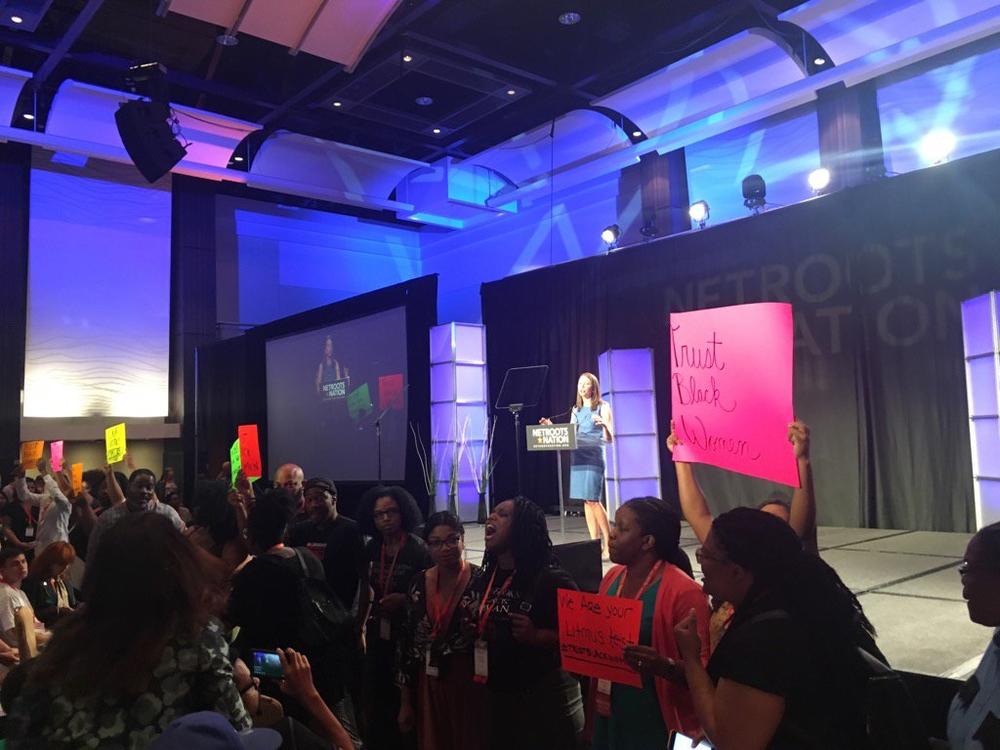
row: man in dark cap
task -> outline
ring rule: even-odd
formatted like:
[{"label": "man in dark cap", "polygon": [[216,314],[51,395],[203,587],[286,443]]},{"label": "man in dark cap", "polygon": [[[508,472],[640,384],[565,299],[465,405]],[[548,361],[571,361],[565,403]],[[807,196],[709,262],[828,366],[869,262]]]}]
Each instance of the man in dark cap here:
[{"label": "man in dark cap", "polygon": [[356,600],[361,572],[365,564],[364,547],[361,533],[357,523],[351,519],[339,514],[337,508],[337,490],[333,481],[323,477],[312,477],[304,483],[303,490],[307,519],[295,524],[289,531],[289,546],[305,546],[323,562],[327,583],[346,608],[353,611]]}]

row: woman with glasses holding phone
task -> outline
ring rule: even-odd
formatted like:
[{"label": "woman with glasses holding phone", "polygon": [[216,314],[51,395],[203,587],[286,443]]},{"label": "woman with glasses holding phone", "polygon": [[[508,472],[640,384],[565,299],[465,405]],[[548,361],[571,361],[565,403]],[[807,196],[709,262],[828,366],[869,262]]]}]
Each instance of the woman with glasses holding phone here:
[{"label": "woman with glasses holding phone", "polygon": [[368,491],[362,499],[358,520],[362,533],[371,538],[366,546],[366,564],[361,583],[358,622],[363,631],[364,660],[363,701],[367,727],[367,744],[375,750],[390,750],[412,746],[412,738],[406,738],[399,730],[400,692],[396,682],[396,652],[407,612],[410,583],[417,574],[432,566],[424,541],[414,533],[423,518],[411,494],[399,486],[378,486]]},{"label": "woman with glasses holding phone", "polygon": [[485,688],[473,680],[474,672],[473,653],[478,599],[468,585],[479,568],[464,560],[464,526],[452,512],[438,512],[429,517],[424,527],[424,535],[434,566],[414,578],[409,591],[410,606],[401,637],[399,668],[401,705],[398,722],[401,732],[407,733],[416,728],[418,747],[422,750],[478,750],[485,747],[484,725],[486,716]]}]

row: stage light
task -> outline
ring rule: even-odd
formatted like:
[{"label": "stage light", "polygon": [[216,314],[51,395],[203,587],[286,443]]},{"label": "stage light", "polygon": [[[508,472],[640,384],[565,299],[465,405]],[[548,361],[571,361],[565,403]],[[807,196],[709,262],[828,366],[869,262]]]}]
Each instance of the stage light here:
[{"label": "stage light", "polygon": [[943,128],[935,128],[926,134],[919,143],[919,153],[926,164],[931,165],[938,164],[946,160],[955,148],[957,141],[955,136],[950,130]]},{"label": "stage light", "polygon": [[23,22],[23,18],[19,16],[13,14],[10,18],[11,22],[15,24],[22,24]]},{"label": "stage light", "polygon": [[620,227],[616,223],[605,228],[601,233],[601,239],[607,244],[609,249],[615,247],[620,237]]},{"label": "stage light", "polygon": [[516,95],[516,90],[514,89],[509,89],[505,92],[508,96],[512,96]]},{"label": "stage light", "polygon": [[236,156],[232,159],[236,162],[242,162],[244,161],[244,157],[240,156]]},{"label": "stage light", "polygon": [[415,103],[420,106],[430,106],[434,101],[432,97],[426,96],[420,96],[415,99]]},{"label": "stage light", "polygon": [[404,54],[402,58],[403,63],[408,63],[413,61],[413,57],[409,54]]},{"label": "stage light", "polygon": [[825,65],[827,62],[826,58],[820,57],[816,57],[813,61],[814,65],[818,67],[821,66]]},{"label": "stage light", "polygon": [[822,167],[811,171],[808,176],[808,183],[814,194],[818,195],[829,186],[831,179],[831,173],[829,169]]},{"label": "stage light", "polygon": [[573,11],[568,11],[559,15],[558,18],[559,23],[565,26],[571,26],[578,23],[583,19],[580,13]]},{"label": "stage light", "polygon": [[221,33],[216,38],[216,42],[220,45],[226,47],[238,46],[239,40],[235,35],[227,33]]},{"label": "stage light", "polygon": [[337,108],[342,107],[342,102],[340,101],[334,101],[332,104],[333,107]]},{"label": "stage light", "polygon": [[34,114],[29,113],[25,113],[21,116],[25,119],[31,121],[35,119],[35,118]]},{"label": "stage light", "polygon": [[745,207],[757,214],[765,206],[766,190],[766,184],[764,180],[760,175],[752,174],[745,178],[742,182],[742,191]]},{"label": "stage light", "polygon": [[643,134],[642,135],[642,131],[638,130],[636,130],[632,132],[632,137],[635,138],[641,138]]},{"label": "stage light", "polygon": [[701,200],[690,205],[688,213],[691,221],[698,224],[700,228],[704,228],[710,216],[710,208],[707,201]]},{"label": "stage light", "polygon": [[440,128],[435,128],[431,131],[435,134],[439,134],[442,132]]}]

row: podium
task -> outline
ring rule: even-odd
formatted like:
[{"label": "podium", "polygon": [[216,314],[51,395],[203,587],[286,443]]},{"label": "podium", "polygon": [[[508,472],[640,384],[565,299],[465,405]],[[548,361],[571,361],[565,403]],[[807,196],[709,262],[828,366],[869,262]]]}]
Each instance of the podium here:
[{"label": "podium", "polygon": [[560,533],[565,534],[565,500],[562,473],[562,465],[561,456],[563,451],[577,449],[577,426],[574,422],[548,425],[527,425],[526,430],[526,446],[528,451],[555,451],[557,458],[557,467],[559,502]]},{"label": "podium", "polygon": [[345,377],[326,383],[321,386],[322,397],[324,401],[339,400],[346,399],[350,385],[350,377]]}]

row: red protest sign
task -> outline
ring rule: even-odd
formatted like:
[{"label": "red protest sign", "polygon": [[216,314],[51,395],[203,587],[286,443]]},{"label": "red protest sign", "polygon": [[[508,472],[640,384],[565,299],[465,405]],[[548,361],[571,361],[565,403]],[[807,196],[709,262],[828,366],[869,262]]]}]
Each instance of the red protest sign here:
[{"label": "red protest sign", "polygon": [[671,373],[671,404],[674,429],[680,443],[673,452],[673,461],[699,462],[793,486],[799,486],[797,464],[787,438],[788,425],[794,420],[792,402],[793,321],[791,305],[784,303],[757,303],[671,314],[669,318]]},{"label": "red protest sign", "polygon": [[262,465],[259,446],[257,425],[241,425],[238,429],[238,436],[242,470],[245,476],[252,481],[263,476]]},{"label": "red protest sign", "polygon": [[563,669],[575,673],[638,687],[642,686],[641,677],[624,663],[623,653],[625,646],[638,644],[642,609],[642,601],[598,595],[563,589],[557,591],[558,603],[559,642]]}]

